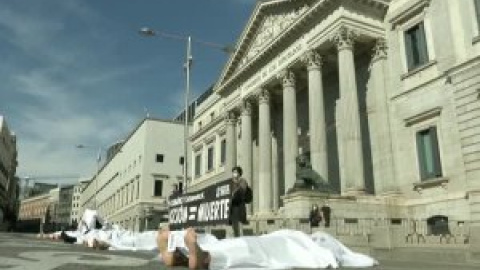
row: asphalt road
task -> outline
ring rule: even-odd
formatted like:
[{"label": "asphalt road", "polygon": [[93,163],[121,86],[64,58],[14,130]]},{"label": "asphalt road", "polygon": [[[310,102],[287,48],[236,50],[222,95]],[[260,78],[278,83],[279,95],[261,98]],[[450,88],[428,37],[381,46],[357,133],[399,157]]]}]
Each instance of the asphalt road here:
[{"label": "asphalt road", "polygon": [[[90,270],[109,269],[122,270],[131,269],[156,270],[167,269],[160,262],[155,252],[107,251],[97,251],[78,245],[73,245],[36,239],[33,235],[5,233],[0,233],[0,269],[19,270],[73,270],[86,269]],[[480,269],[480,265],[465,265],[438,263],[433,262],[429,263],[412,261],[408,262],[391,260],[387,261],[380,260],[380,265],[372,269],[391,270],[402,270],[406,269],[411,270],[448,270],[446,269],[476,270]],[[181,270],[186,268],[174,268]]]}]

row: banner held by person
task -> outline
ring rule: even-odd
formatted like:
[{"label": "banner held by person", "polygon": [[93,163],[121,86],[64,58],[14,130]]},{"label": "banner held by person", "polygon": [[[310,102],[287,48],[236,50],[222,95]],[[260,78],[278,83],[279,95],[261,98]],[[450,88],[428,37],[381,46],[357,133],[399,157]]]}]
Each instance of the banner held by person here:
[{"label": "banner held by person", "polygon": [[205,188],[196,192],[192,192],[176,196],[172,196],[169,201],[169,222],[171,229],[178,229],[193,226],[202,226],[228,224],[228,217],[231,194],[231,180],[228,179]]}]

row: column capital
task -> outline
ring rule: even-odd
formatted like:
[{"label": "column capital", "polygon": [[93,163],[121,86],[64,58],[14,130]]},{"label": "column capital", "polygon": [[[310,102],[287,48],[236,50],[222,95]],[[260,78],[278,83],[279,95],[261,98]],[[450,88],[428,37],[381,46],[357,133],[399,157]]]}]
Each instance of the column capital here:
[{"label": "column capital", "polygon": [[387,57],[387,51],[388,47],[384,38],[378,38],[376,42],[373,50],[372,61],[372,63],[382,59],[386,59]]},{"label": "column capital", "polygon": [[283,87],[295,87],[296,80],[295,78],[295,74],[289,69],[285,69],[280,72],[277,77],[282,80]]},{"label": "column capital", "polygon": [[249,116],[252,115],[252,104],[251,100],[247,99],[245,99],[242,101],[241,114],[241,115],[245,115]]},{"label": "column capital", "polygon": [[235,125],[237,121],[237,117],[234,111],[226,111],[224,115],[224,119],[227,125]]},{"label": "column capital", "polygon": [[356,37],[357,35],[354,31],[344,26],[342,26],[334,35],[331,39],[331,41],[335,43],[339,52],[340,50],[349,49],[353,49],[353,45]]},{"label": "column capital", "polygon": [[258,103],[260,104],[265,103],[269,103],[270,101],[270,94],[269,90],[265,89],[261,89],[258,94],[257,96],[258,98]]},{"label": "column capital", "polygon": [[323,60],[321,56],[317,51],[313,50],[309,50],[303,55],[302,59],[303,63],[307,66],[307,70],[316,70],[321,69],[323,63],[322,60]]}]

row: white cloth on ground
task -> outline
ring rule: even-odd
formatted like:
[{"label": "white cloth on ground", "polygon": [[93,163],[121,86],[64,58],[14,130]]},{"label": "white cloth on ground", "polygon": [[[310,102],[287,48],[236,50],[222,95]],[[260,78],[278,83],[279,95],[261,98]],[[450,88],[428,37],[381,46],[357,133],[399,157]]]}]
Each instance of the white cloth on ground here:
[{"label": "white cloth on ground", "polygon": [[337,268],[338,264],[332,252],[315,244],[308,235],[298,231],[285,230],[281,230],[266,235],[224,239],[219,241],[203,243],[198,241],[200,247],[210,253],[211,259],[209,269],[275,269],[308,268],[326,268],[328,267]]},{"label": "white cloth on ground", "polygon": [[[198,234],[197,241],[201,249],[209,252],[211,257],[210,268],[215,270],[222,269],[276,269],[309,268],[365,267],[369,267],[379,264],[376,260],[366,255],[354,252],[349,249],[333,237],[323,232],[319,232],[309,235],[299,231],[289,230],[281,230],[259,236],[250,236],[238,238],[232,238],[220,240],[209,234]],[[188,249],[185,254],[188,256]]]},{"label": "white cloth on ground", "polygon": [[83,214],[81,220],[79,224],[78,230],[84,232],[90,230],[97,229],[96,226],[97,221],[101,224],[105,223],[104,222],[103,218],[98,214],[97,210],[87,209],[86,209]]},{"label": "white cloth on ground", "polygon": [[335,257],[341,266],[346,267],[370,267],[379,264],[378,261],[369,256],[360,253],[354,252],[348,248],[339,241],[330,235],[324,232],[316,232],[311,235],[312,239],[316,244],[320,246],[328,249],[333,252]]},{"label": "white cloth on ground", "polygon": [[133,251],[142,250],[147,250],[151,251],[157,249],[157,244],[156,242],[158,231],[133,232],[122,230],[112,230],[112,236],[110,241],[105,241],[111,245],[109,249],[114,250],[129,250]]}]

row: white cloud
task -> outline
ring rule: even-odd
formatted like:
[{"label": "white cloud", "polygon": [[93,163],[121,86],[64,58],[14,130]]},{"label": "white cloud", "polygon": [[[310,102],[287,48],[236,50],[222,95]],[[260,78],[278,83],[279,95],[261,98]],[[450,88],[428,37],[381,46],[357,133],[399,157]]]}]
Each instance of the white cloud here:
[{"label": "white cloud", "polygon": [[[85,65],[78,64],[86,61],[85,57],[96,57],[85,52],[81,43],[73,47],[62,47],[54,42],[68,34],[60,17],[41,16],[41,12],[34,14],[10,7],[3,2],[0,7],[0,37],[28,57],[29,61],[41,63],[32,67],[14,63],[12,66],[3,66],[1,70],[16,70],[16,74],[9,78],[10,84],[2,86],[10,92],[9,97],[15,97],[20,104],[14,106],[4,102],[11,110],[8,121],[12,129],[17,135],[19,166],[17,171],[19,176],[90,174],[95,171],[96,149],[76,149],[75,144],[83,144],[106,147],[116,140],[123,138],[131,131],[140,119],[121,107],[109,108],[95,108],[93,103],[101,98],[101,94],[90,90],[90,95],[85,95],[84,89],[103,82],[112,82],[125,75],[148,68],[151,64],[147,63],[136,66],[120,67],[104,66],[95,66],[95,70]],[[94,12],[74,1],[58,1],[59,5],[57,13],[74,12],[86,21],[95,17]],[[79,38],[75,33],[67,37],[74,40]]]},{"label": "white cloud", "polygon": [[91,172],[95,164],[95,151],[82,151],[74,147],[78,144],[83,144],[99,146],[107,146],[112,142],[122,138],[132,129],[135,124],[136,119],[126,111],[114,109],[96,113],[88,113],[89,107],[87,100],[81,98],[61,84],[48,78],[48,75],[40,73],[31,73],[33,74],[19,76],[17,89],[33,99],[37,100],[36,105],[23,106],[16,129],[18,134],[23,134],[18,138],[20,164],[19,169],[19,175],[44,175],[83,174]]}]

